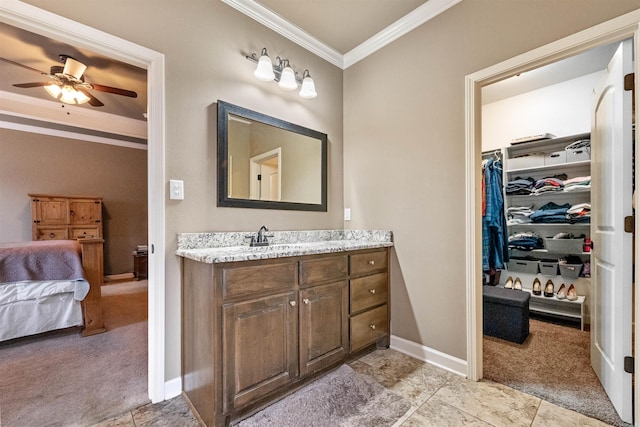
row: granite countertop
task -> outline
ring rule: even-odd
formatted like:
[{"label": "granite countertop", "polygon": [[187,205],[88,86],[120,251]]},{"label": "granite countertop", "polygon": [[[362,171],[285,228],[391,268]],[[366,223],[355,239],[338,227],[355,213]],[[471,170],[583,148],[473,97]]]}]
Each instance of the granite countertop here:
[{"label": "granite countertop", "polygon": [[206,263],[213,263],[232,262],[340,252],[346,251],[387,247],[393,246],[392,232],[384,230],[309,230],[307,231],[284,231],[266,232],[269,237],[270,246],[258,247],[250,247],[246,236],[256,234],[251,232],[188,233],[179,233],[178,238],[178,249],[175,253],[179,256]]}]

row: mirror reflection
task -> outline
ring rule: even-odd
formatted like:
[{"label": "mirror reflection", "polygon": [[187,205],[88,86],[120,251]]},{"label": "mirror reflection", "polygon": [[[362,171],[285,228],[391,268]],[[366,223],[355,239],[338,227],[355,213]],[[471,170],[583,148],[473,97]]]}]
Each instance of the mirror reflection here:
[{"label": "mirror reflection", "polygon": [[326,211],[326,134],[324,134],[226,103],[218,101],[218,114],[219,206],[253,207],[262,208],[311,210]]}]

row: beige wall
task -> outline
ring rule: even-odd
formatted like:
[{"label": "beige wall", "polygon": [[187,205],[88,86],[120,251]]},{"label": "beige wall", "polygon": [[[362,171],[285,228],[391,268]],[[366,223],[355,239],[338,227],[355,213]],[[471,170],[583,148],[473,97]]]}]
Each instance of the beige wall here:
[{"label": "beige wall", "polygon": [[466,360],[465,272],[464,127],[464,76],[640,7],[639,0],[598,1],[570,0],[465,0],[449,10],[345,71],[344,76],[345,174],[345,206],[352,209],[351,228],[392,228],[395,240],[395,260],[392,270],[392,334]]},{"label": "beige wall", "polygon": [[0,129],[0,238],[0,242],[31,241],[31,215],[29,193],[39,193],[61,195],[81,195],[103,197],[103,228],[105,243],[105,274],[133,273],[132,252],[138,244],[147,244],[147,151],[4,129]]},{"label": "beige wall", "polygon": [[[180,267],[178,258],[175,254],[177,232],[223,230],[257,230],[263,223],[273,230],[341,228],[343,200],[342,71],[217,0],[61,0],[54,2],[46,0],[28,0],[29,3],[165,54],[166,80],[166,179],[184,179],[185,201],[166,200],[166,381],[180,376]],[[216,208],[216,103],[219,99],[329,134],[328,212],[306,212],[227,208]],[[260,51],[265,46],[272,55],[290,59],[291,66],[300,71],[308,68],[313,76],[319,96],[313,100],[304,100],[295,93],[282,91],[274,84],[257,81],[252,75],[255,65],[244,58],[245,54]]]}]

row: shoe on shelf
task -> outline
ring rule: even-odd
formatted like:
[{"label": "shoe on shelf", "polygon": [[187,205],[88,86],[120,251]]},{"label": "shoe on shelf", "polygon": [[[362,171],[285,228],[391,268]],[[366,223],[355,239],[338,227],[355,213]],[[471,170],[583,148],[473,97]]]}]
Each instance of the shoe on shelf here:
[{"label": "shoe on shelf", "polygon": [[513,289],[518,290],[522,290],[522,285],[521,280],[517,277],[515,280],[513,287]]},{"label": "shoe on shelf", "polygon": [[554,295],[554,285],[552,281],[550,280],[548,280],[545,286],[544,291],[544,296],[547,297],[553,297]]},{"label": "shoe on shelf", "polygon": [[562,284],[557,293],[556,296],[557,299],[565,299],[567,296],[567,291],[565,285],[566,284]]},{"label": "shoe on shelf", "polygon": [[513,287],[513,280],[511,276],[509,276],[506,280],[504,286],[505,289],[512,289]]},{"label": "shoe on shelf", "polygon": [[541,295],[542,291],[541,290],[541,283],[539,279],[537,278],[535,278],[533,282],[532,293],[535,295]]},{"label": "shoe on shelf", "polygon": [[566,296],[566,298],[570,301],[574,301],[578,299],[577,292],[573,284],[572,283],[567,291]]}]

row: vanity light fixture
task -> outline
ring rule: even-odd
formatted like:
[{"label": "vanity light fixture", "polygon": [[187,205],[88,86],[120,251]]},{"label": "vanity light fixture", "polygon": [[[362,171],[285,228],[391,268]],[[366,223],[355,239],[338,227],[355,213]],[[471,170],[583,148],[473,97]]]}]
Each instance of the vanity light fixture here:
[{"label": "vanity light fixture", "polygon": [[298,77],[298,73],[290,66],[289,60],[276,57],[276,64],[273,63],[267,52],[267,48],[262,48],[259,58],[255,52],[245,58],[257,64],[254,74],[256,78],[262,81],[271,81],[275,80],[280,88],[287,91],[297,90],[300,83],[301,87],[299,94],[303,99],[312,99],[318,96],[315,88],[315,84],[310,75],[309,70],[304,70],[301,78]]}]

